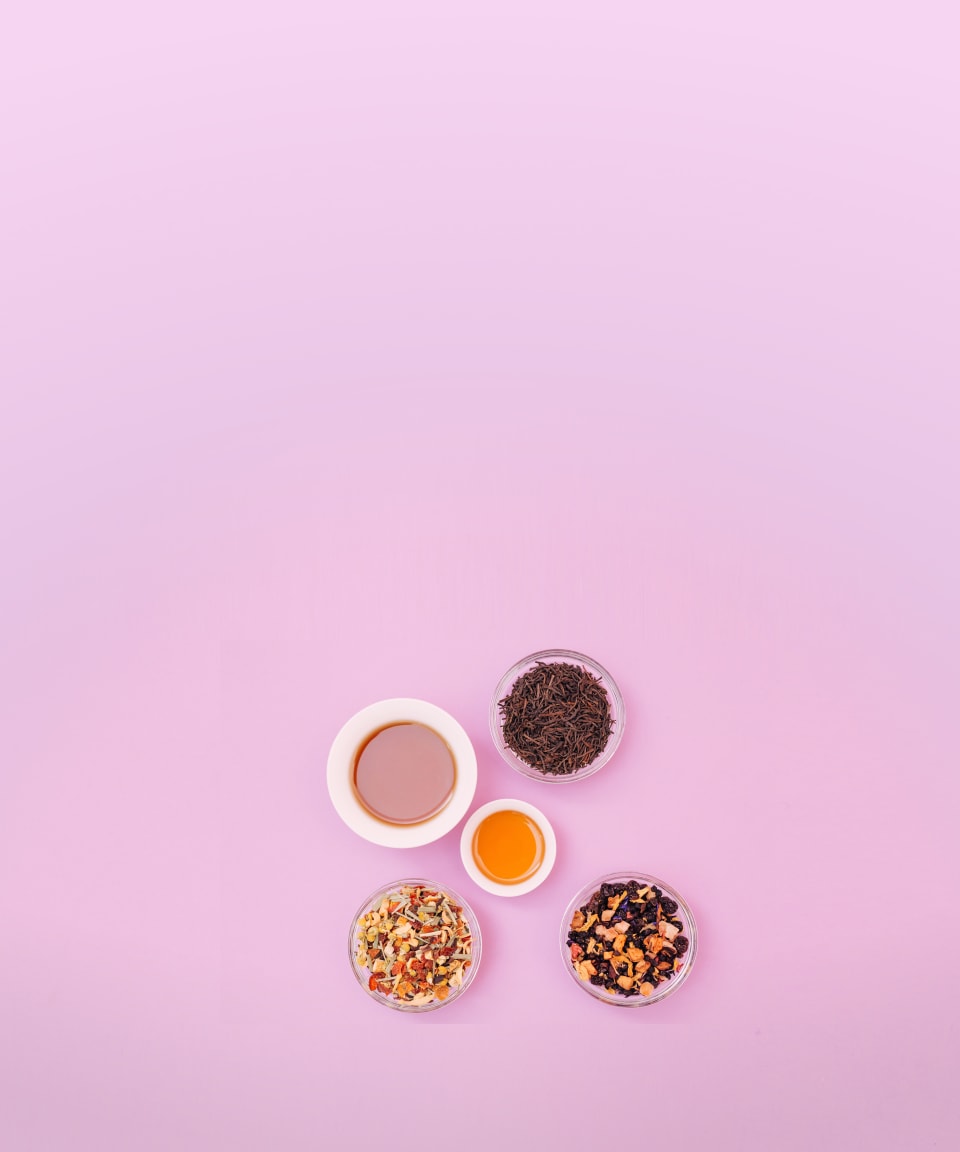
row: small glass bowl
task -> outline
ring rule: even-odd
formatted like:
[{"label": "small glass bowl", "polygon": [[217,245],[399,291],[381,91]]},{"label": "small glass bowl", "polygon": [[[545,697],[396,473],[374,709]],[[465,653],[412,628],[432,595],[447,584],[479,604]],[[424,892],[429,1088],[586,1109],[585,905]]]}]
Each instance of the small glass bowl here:
[{"label": "small glass bowl", "polygon": [[[474,912],[463,898],[449,886],[421,878],[408,878],[395,881],[377,889],[361,904],[351,921],[348,937],[348,951],[351,967],[360,986],[377,1002],[389,1008],[409,1013],[429,1012],[445,1006],[457,1000],[474,981],[481,960],[482,941],[479,923]],[[378,908],[384,897],[407,887],[419,887],[431,889],[444,893],[460,908],[471,932],[471,962],[459,987],[452,990],[445,1000],[435,999],[427,1003],[416,1004],[400,1000],[369,987],[370,970],[360,965],[357,959],[357,941],[360,921],[369,912]]]},{"label": "small glass bowl", "polygon": [[[582,654],[571,650],[544,650],[525,657],[510,668],[499,681],[490,706],[489,721],[493,741],[502,758],[518,772],[530,779],[551,782],[565,782],[582,780],[598,772],[612,757],[621,741],[625,724],[625,707],[619,688],[609,673],[597,662]],[[612,730],[605,748],[595,759],[577,771],[564,775],[545,773],[526,763],[511,750],[504,741],[499,702],[509,694],[518,678],[535,667],[539,663],[567,663],[581,666],[602,682],[609,700],[612,725]]]},{"label": "small glass bowl", "polygon": [[[560,926],[560,946],[562,963],[576,985],[599,1001],[619,1007],[642,1007],[658,1003],[674,992],[686,981],[693,966],[697,951],[697,926],[690,907],[677,892],[658,878],[638,872],[618,871],[600,877],[582,888],[573,898],[567,908]],[[644,886],[657,886],[664,895],[678,904],[677,916],[683,921],[682,933],[689,941],[689,946],[683,957],[684,963],[671,979],[663,981],[649,997],[620,995],[581,979],[573,966],[567,941],[571,920],[576,910],[584,906],[600,888],[601,884],[618,884],[633,880]]]}]

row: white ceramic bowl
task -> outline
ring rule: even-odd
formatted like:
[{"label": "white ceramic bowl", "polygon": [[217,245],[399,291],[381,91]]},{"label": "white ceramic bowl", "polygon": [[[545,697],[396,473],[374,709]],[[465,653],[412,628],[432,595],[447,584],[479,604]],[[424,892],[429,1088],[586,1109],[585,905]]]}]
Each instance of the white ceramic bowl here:
[{"label": "white ceramic bowl", "polygon": [[[482,889],[492,894],[510,897],[526,894],[540,886],[550,873],[556,860],[556,837],[550,822],[538,808],[524,801],[516,799],[499,799],[481,806],[470,817],[462,830],[460,848],[463,865],[471,879]],[[529,817],[540,828],[544,841],[544,854],[540,866],[533,875],[517,883],[499,883],[483,873],[475,861],[472,844],[476,830],[484,819],[494,813],[506,810],[517,811]]]},{"label": "white ceramic bowl", "polygon": [[[418,699],[396,698],[378,702],[363,709],[348,720],[334,739],[327,761],[327,784],[332,803],[340,817],[354,832],[371,842],[388,847],[416,847],[435,841],[453,829],[468,811],[476,789],[477,765],[475,752],[467,733],[451,715],[433,704]],[[372,732],[390,725],[405,722],[421,723],[431,728],[445,740],[455,760],[456,777],[453,794],[444,808],[427,820],[414,824],[392,824],[376,819],[361,803],[356,794],[353,779],[357,754]]]}]

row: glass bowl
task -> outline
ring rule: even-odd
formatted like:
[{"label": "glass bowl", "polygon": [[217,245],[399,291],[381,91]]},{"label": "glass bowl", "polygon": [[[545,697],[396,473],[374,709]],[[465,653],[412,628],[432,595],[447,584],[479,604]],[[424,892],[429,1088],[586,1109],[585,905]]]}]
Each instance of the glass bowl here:
[{"label": "glass bowl", "polygon": [[[474,913],[466,901],[448,885],[440,885],[422,878],[406,878],[380,887],[362,903],[351,921],[348,937],[348,951],[351,967],[358,982],[373,999],[386,1007],[405,1012],[426,1012],[435,1010],[456,1001],[474,981],[480,961],[482,943],[479,924]],[[411,986],[409,993],[415,995],[412,999],[397,996],[392,988],[386,991],[370,985],[374,982],[370,967],[360,963],[358,958],[361,948],[360,933],[364,931],[363,920],[369,913],[379,917],[382,908],[392,927],[397,927],[399,917],[412,924],[412,916],[402,916],[402,909],[388,906],[414,894],[426,896],[431,893],[443,896],[457,909],[469,935],[469,963],[460,969],[460,982],[448,986],[448,993],[442,998],[424,981],[425,992],[418,992]],[[383,959],[387,969],[380,983],[387,982],[402,987],[400,976],[393,978],[389,970],[398,959],[401,945],[406,942],[414,944],[406,955],[429,962],[433,959],[422,956],[425,951],[436,952],[447,939],[441,933],[435,941],[405,934],[397,936],[391,931],[385,941],[379,934],[373,942],[365,941],[367,950],[372,945],[380,951],[376,959]],[[398,949],[392,957],[384,957],[381,945]],[[421,902],[425,908],[438,902],[427,899]],[[456,949],[450,959],[454,960],[460,949]],[[440,924],[438,932],[446,925]]]},{"label": "glass bowl", "polygon": [[[499,681],[490,706],[489,721],[493,741],[502,758],[514,769],[530,779],[552,782],[565,782],[582,780],[596,773],[612,758],[622,738],[625,722],[625,709],[620,690],[610,674],[597,662],[582,654],[571,650],[544,650],[526,657],[512,666]],[[604,748],[594,759],[582,767],[567,774],[559,774],[542,771],[523,760],[504,741],[500,701],[509,695],[518,679],[541,663],[565,663],[580,666],[602,682],[609,701],[612,730]]]},{"label": "glass bowl", "polygon": [[[619,871],[604,875],[585,886],[573,897],[564,915],[560,931],[560,948],[563,965],[575,983],[600,1002],[625,1007],[642,1007],[658,1003],[674,992],[686,981],[693,966],[697,950],[697,927],[691,908],[676,891],[662,881],[648,874],[628,871]],[[659,889],[663,899],[671,899],[678,908],[671,916],[681,921],[682,927],[675,938],[685,938],[688,942],[687,950],[677,953],[676,945],[668,940],[654,955],[672,957],[680,961],[680,965],[669,978],[661,977],[659,983],[652,979],[654,990],[648,995],[640,994],[638,984],[635,991],[608,991],[606,987],[583,978],[574,966],[568,939],[574,914],[579,910],[584,910],[606,884],[616,889],[615,897],[634,881],[642,894],[644,888]],[[596,946],[602,950],[604,944],[617,955],[615,942],[598,940]],[[616,911],[608,923],[608,930],[614,930],[611,926],[624,922]],[[607,898],[601,897],[598,902],[600,916],[607,907]],[[625,953],[630,950],[632,933],[628,931],[626,944],[621,945]],[[585,951],[582,960],[594,960],[598,954]],[[629,967],[624,964],[622,977],[630,980]],[[669,928],[666,935],[658,931],[654,934],[662,939],[672,934]],[[645,947],[643,959],[637,962],[649,963]],[[597,939],[590,929],[585,939]],[[604,983],[614,984],[611,975]],[[637,919],[636,925],[650,923]]]}]

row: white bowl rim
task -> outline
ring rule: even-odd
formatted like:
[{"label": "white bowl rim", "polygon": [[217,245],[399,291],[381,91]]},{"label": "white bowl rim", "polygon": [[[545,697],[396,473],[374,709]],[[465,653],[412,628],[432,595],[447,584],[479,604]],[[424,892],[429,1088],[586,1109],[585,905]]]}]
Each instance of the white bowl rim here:
[{"label": "white bowl rim", "polygon": [[[416,698],[398,697],[376,702],[362,709],[347,720],[334,739],[327,759],[327,786],[335,810],[349,828],[368,841],[386,847],[417,847],[433,842],[452,830],[467,812],[474,796],[477,780],[477,763],[475,751],[467,733],[455,718],[434,704]],[[389,824],[376,819],[361,804],[355,793],[352,780],[357,747],[373,731],[397,722],[421,723],[435,730],[446,741],[452,752],[456,763],[456,779],[453,794],[447,804],[439,813],[423,822],[407,825]]]},{"label": "white bowl rim", "polygon": [[[482,890],[495,895],[509,897],[524,895],[539,887],[548,877],[555,864],[557,847],[555,832],[550,822],[542,811],[528,802],[513,798],[503,798],[486,803],[475,810],[465,824],[461,834],[460,846],[461,860],[468,875]],[[542,863],[535,873],[526,880],[515,884],[503,884],[488,878],[478,867],[472,854],[472,840],[477,827],[488,816],[496,812],[506,810],[518,811],[530,817],[541,829],[544,839],[544,855]]]}]

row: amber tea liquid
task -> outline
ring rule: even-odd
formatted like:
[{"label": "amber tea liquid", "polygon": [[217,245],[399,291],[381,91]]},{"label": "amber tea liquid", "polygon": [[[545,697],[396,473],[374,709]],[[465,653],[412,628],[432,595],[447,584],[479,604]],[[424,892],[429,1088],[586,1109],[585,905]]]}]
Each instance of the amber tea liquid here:
[{"label": "amber tea liquid", "polygon": [[414,722],[400,722],[383,727],[370,735],[358,751],[355,761],[353,782],[358,799],[371,815],[386,823],[406,825],[423,822],[440,812],[451,799],[456,781],[455,759],[445,740],[429,726]]}]

